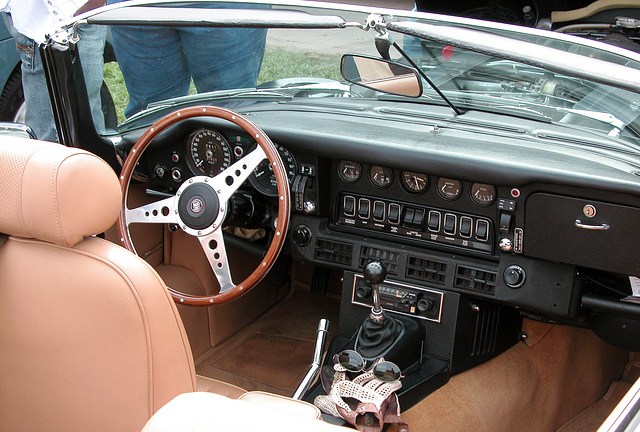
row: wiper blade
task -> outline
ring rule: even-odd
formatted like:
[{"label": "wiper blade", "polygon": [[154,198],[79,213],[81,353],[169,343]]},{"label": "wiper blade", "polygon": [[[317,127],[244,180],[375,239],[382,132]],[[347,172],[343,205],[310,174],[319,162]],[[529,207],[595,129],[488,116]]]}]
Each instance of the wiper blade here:
[{"label": "wiper blade", "polygon": [[136,113],[127,119],[123,124],[129,123],[147,115],[170,107],[176,107],[185,104],[193,104],[194,102],[213,101],[218,102],[232,100],[275,101],[289,100],[293,98],[292,96],[273,91],[259,91],[255,89],[236,89],[230,90],[216,91],[184,96],[169,99],[156,102],[149,103],[146,109]]},{"label": "wiper blade", "polygon": [[304,93],[304,95],[325,93],[342,94],[352,94],[349,86],[340,82],[335,81],[327,83],[319,83],[264,89],[251,88],[227,90],[215,91],[177,97],[148,104],[147,108],[129,117],[123,124],[129,123],[155,112],[168,108],[188,104],[192,105],[195,102],[210,102],[237,101],[248,100],[262,102],[275,102],[290,101]]},{"label": "wiper blade", "polygon": [[[592,111],[577,109],[559,107],[555,107],[556,110],[588,118],[611,125],[613,128],[607,135],[617,138],[624,127],[625,129],[626,123],[609,113]],[[568,122],[564,119],[560,119],[559,123]]]}]

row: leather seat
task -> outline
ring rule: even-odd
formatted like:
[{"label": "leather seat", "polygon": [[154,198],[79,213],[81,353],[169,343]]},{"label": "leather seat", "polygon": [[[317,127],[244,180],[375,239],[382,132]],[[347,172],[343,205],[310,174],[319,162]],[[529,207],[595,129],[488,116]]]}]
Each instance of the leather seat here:
[{"label": "leather seat", "polygon": [[[116,174],[104,161],[90,153],[57,144],[3,136],[0,140],[0,232],[10,235],[0,247],[0,422],[1,431],[139,431],[156,411],[179,394],[197,391],[196,378],[191,350],[179,315],[162,279],[146,262],[117,245],[93,236],[108,229],[117,218],[121,203],[121,192]],[[204,378],[199,384],[227,396],[238,397],[242,389]]]}]

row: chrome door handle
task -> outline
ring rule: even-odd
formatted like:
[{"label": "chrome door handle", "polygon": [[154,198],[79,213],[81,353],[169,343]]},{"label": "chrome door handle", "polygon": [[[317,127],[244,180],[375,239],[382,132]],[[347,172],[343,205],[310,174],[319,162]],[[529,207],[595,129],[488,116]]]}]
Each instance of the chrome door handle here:
[{"label": "chrome door handle", "polygon": [[593,225],[583,224],[578,218],[576,221],[575,219],[575,226],[582,229],[593,230],[604,231],[609,229],[610,225],[609,224]]}]

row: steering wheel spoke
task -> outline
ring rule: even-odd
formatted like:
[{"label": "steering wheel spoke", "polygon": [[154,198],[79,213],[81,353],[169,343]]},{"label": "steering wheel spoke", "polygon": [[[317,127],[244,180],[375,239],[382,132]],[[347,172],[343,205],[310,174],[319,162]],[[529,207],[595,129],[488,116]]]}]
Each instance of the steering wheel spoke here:
[{"label": "steering wheel spoke", "polygon": [[220,286],[220,293],[224,293],[233,289],[237,286],[233,283],[228,262],[222,229],[217,229],[209,235],[198,237],[203,250],[207,258],[212,270],[216,276]]},{"label": "steering wheel spoke", "polygon": [[241,185],[247,180],[254,170],[267,156],[263,149],[259,145],[255,149],[221,172],[211,181],[216,189],[221,202],[226,202]]},{"label": "steering wheel spoke", "polygon": [[125,213],[127,224],[127,226],[133,223],[177,223],[175,207],[175,197],[171,197],[132,209],[125,208]]}]

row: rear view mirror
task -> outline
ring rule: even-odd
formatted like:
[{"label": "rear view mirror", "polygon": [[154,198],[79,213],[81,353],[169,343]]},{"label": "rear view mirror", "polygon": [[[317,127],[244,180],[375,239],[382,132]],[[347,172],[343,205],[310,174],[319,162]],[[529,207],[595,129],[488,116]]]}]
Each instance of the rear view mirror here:
[{"label": "rear view mirror", "polygon": [[420,97],[422,94],[422,84],[420,79],[416,70],[412,68],[398,63],[377,58],[358,55],[349,55],[342,56],[341,68],[341,72],[344,79],[354,84],[378,91],[393,94],[412,97]]}]

